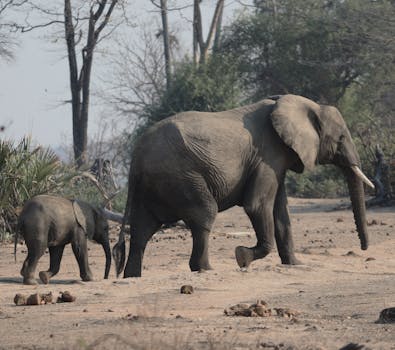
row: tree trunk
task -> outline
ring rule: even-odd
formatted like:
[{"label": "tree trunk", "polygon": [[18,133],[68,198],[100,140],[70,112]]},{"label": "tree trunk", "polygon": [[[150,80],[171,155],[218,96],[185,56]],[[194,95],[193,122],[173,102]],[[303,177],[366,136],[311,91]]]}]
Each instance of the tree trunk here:
[{"label": "tree trunk", "polygon": [[381,205],[379,206],[393,205],[394,199],[391,182],[390,166],[387,162],[385,158],[384,154],[379,145],[377,145],[375,152],[376,160],[375,171],[375,175],[373,181],[376,190],[374,198],[370,199],[367,203],[368,207],[369,206]]},{"label": "tree trunk", "polygon": [[65,35],[68,53],[70,83],[70,87],[72,100],[72,113],[73,135],[73,140],[74,158],[77,165],[79,168],[86,160],[86,147],[84,139],[86,132],[81,124],[81,95],[80,97],[81,85],[78,76],[78,68],[75,47],[76,47],[75,38],[75,32],[73,22],[71,6],[70,0],[65,0],[64,16],[65,18]]},{"label": "tree trunk", "polygon": [[164,53],[165,63],[166,81],[167,89],[169,89],[171,80],[171,63],[170,46],[169,41],[168,20],[167,15],[168,11],[167,6],[167,0],[161,0],[161,12],[163,31]]},{"label": "tree trunk", "polygon": [[[88,122],[90,95],[90,83],[94,50],[101,32],[108,23],[113,10],[119,0],[112,0],[101,22],[99,20],[103,14],[108,1],[99,1],[92,4],[90,10],[89,25],[87,38],[87,42],[82,51],[82,66],[78,77],[78,68],[76,56],[76,46],[71,4],[71,0],[65,0],[64,16],[65,20],[65,36],[67,45],[70,74],[70,85],[72,100],[73,139],[74,157],[77,168],[87,163]],[[94,6],[97,6],[97,10],[93,12]]]},{"label": "tree trunk", "polygon": [[[207,60],[209,53],[209,51],[213,45],[214,40],[217,40],[217,44],[219,41],[219,36],[223,13],[224,0],[218,0],[207,37],[206,41],[204,41],[203,36],[202,21],[200,7],[200,0],[194,0],[193,28],[193,55],[195,64],[204,64]],[[199,55],[198,50],[200,53]]]}]

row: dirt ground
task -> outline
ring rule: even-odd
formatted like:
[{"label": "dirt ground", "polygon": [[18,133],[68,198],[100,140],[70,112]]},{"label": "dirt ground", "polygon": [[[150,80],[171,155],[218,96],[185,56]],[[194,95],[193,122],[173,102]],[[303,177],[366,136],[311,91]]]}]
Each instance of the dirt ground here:
[{"label": "dirt ground", "polygon": [[[70,246],[66,247],[60,272],[49,285],[23,286],[19,271],[26,254],[26,247],[19,244],[16,265],[14,261],[12,244],[0,245],[0,349],[272,349],[297,350],[304,349],[338,349],[351,342],[362,344],[371,349],[395,349],[395,324],[376,323],[381,309],[395,306],[395,208],[377,208],[368,211],[370,248],[361,252],[351,210],[330,210],[348,202],[340,200],[312,200],[290,199],[291,214],[297,257],[305,264],[291,267],[281,265],[276,250],[264,259],[254,262],[245,273],[237,267],[233,249],[238,245],[255,245],[255,236],[250,224],[242,209],[234,208],[219,214],[210,239],[210,259],[214,270],[202,273],[190,273],[188,263],[191,246],[190,232],[178,227],[159,231],[149,243],[146,251],[142,278],[116,279],[113,268],[109,280],[103,280],[104,256],[101,246],[90,242],[90,264],[97,281],[86,283],[80,281],[78,268]],[[292,316],[245,317],[225,315],[224,310],[238,303],[252,303],[263,299],[270,308],[290,308]],[[16,293],[30,294],[51,292],[56,296],[66,289],[76,296],[76,301],[71,303],[59,303],[36,306],[15,306],[13,300]],[[184,285],[193,285],[194,294],[181,294],[179,288]],[[40,261],[38,271],[47,269],[49,260],[47,253]],[[117,232],[115,228],[112,235],[114,244]]]}]

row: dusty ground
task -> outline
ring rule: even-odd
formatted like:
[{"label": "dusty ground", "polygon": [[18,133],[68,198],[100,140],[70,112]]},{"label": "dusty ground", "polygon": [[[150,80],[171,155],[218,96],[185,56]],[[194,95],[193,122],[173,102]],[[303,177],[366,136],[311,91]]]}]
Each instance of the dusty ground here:
[{"label": "dusty ground", "polygon": [[[360,251],[351,211],[326,211],[340,204],[340,200],[302,200],[290,199],[292,222],[298,257],[305,265],[292,267],[282,266],[275,250],[265,259],[253,263],[247,273],[239,270],[234,257],[234,248],[238,245],[255,245],[255,238],[249,222],[240,208],[234,208],[219,215],[210,239],[210,252],[213,271],[202,273],[190,273],[188,266],[191,240],[189,231],[178,228],[165,230],[156,234],[147,248],[142,279],[116,279],[113,269],[109,280],[101,280],[104,269],[104,255],[100,246],[90,243],[90,262],[97,281],[89,283],[80,282],[78,268],[70,247],[66,248],[60,272],[49,285],[22,286],[19,271],[26,253],[26,246],[18,245],[17,265],[13,262],[12,244],[0,245],[0,349],[11,349],[231,349],[337,349],[351,342],[363,344],[372,349],[395,349],[395,324],[376,324],[381,309],[395,306],[395,208],[369,210],[371,245],[367,251]],[[295,317],[232,317],[224,315],[224,309],[239,302],[252,303],[259,299],[266,301],[269,308],[290,308],[300,313]],[[67,289],[78,298],[74,303],[55,304],[36,306],[14,306],[13,299],[16,293],[42,293],[52,291],[55,295]],[[194,293],[190,295],[180,294],[180,287],[186,284],[194,286]],[[47,269],[49,259],[47,255],[40,260],[39,270]]]}]

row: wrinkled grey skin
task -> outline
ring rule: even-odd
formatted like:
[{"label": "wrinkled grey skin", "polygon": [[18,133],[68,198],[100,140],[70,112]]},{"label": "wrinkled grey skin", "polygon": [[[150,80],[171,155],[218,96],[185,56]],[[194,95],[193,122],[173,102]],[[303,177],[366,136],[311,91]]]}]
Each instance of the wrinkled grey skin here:
[{"label": "wrinkled grey skin", "polygon": [[[255,104],[232,110],[215,113],[189,112],[181,113],[157,123],[144,134],[134,148],[129,178],[128,200],[130,204],[131,241],[128,259],[124,271],[124,277],[141,277],[143,255],[147,242],[163,223],[172,222],[182,219],[192,230],[193,246],[189,264],[192,271],[211,269],[208,254],[209,234],[217,213],[236,205],[242,206],[249,217],[256,233],[257,244],[250,248],[240,246],[236,248],[236,258],[240,267],[248,267],[252,261],[267,256],[276,242],[282,264],[299,264],[294,252],[284,179],[288,168],[299,173],[312,168],[317,164],[334,164],[342,169],[348,182],[355,220],[362,250],[368,247],[364,194],[362,181],[351,167],[360,165],[360,160],[344,120],[336,108],[321,105],[300,96],[285,95],[263,100]],[[117,271],[122,269],[119,263],[125,255],[123,246],[123,233],[119,244],[113,253],[117,258]]]},{"label": "wrinkled grey skin", "polygon": [[[71,243],[73,251],[78,263],[80,271],[80,276],[83,281],[92,281],[92,275],[88,263],[87,238],[91,239],[102,245],[106,256],[106,262],[104,278],[108,278],[111,261],[111,251],[108,236],[108,222],[99,210],[87,203],[80,201],[74,201],[60,197],[45,195],[39,195],[26,202],[18,220],[18,230],[24,237],[28,251],[27,257],[23,264],[21,271],[24,284],[36,284],[34,273],[39,259],[48,247],[50,256],[50,266],[48,270],[39,272],[39,277],[44,284],[48,283],[50,278],[58,273],[65,245]],[[17,241],[17,235],[15,235],[15,250]]]}]

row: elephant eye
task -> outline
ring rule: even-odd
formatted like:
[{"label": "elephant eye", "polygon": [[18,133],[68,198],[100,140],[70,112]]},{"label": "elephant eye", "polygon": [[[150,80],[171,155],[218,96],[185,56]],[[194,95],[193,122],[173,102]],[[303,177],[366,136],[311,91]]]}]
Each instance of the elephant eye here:
[{"label": "elephant eye", "polygon": [[345,136],[342,134],[339,139],[337,143],[337,150],[341,149],[344,145]]}]

